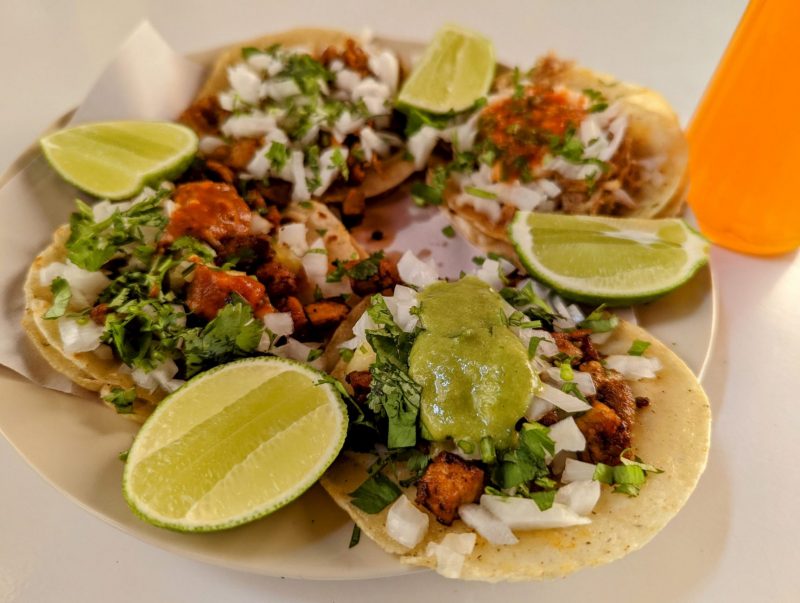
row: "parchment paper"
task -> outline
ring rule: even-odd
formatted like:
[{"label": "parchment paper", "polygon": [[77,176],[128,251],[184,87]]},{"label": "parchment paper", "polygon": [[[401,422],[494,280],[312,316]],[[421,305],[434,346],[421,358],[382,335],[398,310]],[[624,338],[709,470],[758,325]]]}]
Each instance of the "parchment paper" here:
[{"label": "parchment paper", "polygon": [[[40,154],[0,189],[0,328],[0,363],[20,374],[45,387],[76,394],[84,394],[83,390],[49,367],[28,340],[20,326],[24,305],[23,284],[28,267],[39,252],[46,247],[56,227],[65,222],[75,206],[74,199],[80,197],[89,202],[88,197],[62,181]],[[203,78],[205,68],[177,54],[148,22],[142,22],[122,45],[116,57],[106,68],[72,118],[70,123],[123,119],[172,120],[191,102]]]}]

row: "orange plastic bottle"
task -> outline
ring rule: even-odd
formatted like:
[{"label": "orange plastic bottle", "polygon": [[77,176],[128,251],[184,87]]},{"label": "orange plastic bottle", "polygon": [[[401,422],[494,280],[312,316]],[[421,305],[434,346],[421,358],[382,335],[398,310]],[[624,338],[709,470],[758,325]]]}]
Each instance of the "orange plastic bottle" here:
[{"label": "orange plastic bottle", "polygon": [[716,243],[735,250],[755,254],[775,254],[789,251],[800,246],[800,0],[751,0],[691,122],[689,129],[690,161],[689,201],[703,233]]}]

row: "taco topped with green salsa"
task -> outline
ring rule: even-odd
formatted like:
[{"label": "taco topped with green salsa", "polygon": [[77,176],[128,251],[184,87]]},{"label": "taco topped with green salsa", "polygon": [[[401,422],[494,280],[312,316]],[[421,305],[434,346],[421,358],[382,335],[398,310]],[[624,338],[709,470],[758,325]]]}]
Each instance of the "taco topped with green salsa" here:
[{"label": "taco topped with green salsa", "polygon": [[655,535],[684,504],[706,464],[710,419],[707,397],[687,367],[664,346],[642,330],[600,309],[586,315],[527,280],[505,286],[514,268],[490,259],[479,272],[454,282],[438,281],[432,267],[407,255],[398,264],[403,281],[389,297],[377,295],[357,308],[331,342],[327,359],[340,356],[332,374],[348,386],[351,422],[346,451],[322,479],[323,486],[350,515],[365,534],[406,563],[434,568],[445,576],[494,581],[560,577],[583,567],[606,563],[640,547]]}]

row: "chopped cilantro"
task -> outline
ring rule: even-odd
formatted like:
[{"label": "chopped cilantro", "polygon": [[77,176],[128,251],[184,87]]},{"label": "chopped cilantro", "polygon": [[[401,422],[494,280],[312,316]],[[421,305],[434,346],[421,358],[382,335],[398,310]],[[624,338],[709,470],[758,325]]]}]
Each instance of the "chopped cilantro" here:
[{"label": "chopped cilantro", "polygon": [[636,356],[640,356],[651,346],[650,342],[645,341],[636,339],[638,340],[634,340],[627,352],[628,355]]},{"label": "chopped cilantro", "polygon": [[353,548],[359,543],[361,534],[361,530],[358,524],[354,524],[349,543],[348,548]]},{"label": "chopped cilantro", "polygon": [[331,156],[331,161],[332,165],[338,169],[341,175],[344,180],[348,180],[349,176],[349,171],[346,160],[341,150],[338,146],[334,151]]},{"label": "chopped cilantro", "polygon": [[289,159],[289,152],[285,144],[275,141],[274,140],[265,154],[265,158],[270,162],[271,171],[278,172],[282,171]]},{"label": "chopped cilantro", "polygon": [[530,494],[530,498],[535,502],[541,511],[545,511],[551,508],[554,502],[556,491],[555,489],[549,489],[547,490],[537,491]]},{"label": "chopped cilantro", "polygon": [[254,318],[251,307],[240,297],[234,294],[236,301],[223,307],[214,319],[201,329],[197,328],[185,330],[184,338],[187,378],[205,369],[252,353],[259,343],[264,330],[263,324]]},{"label": "chopped cilantro", "polygon": [[480,439],[480,449],[481,459],[484,463],[491,464],[495,463],[497,459],[495,446],[492,436],[486,436]]},{"label": "chopped cilantro", "polygon": [[379,273],[380,261],[384,258],[384,254],[381,250],[372,254],[367,258],[356,263],[351,268],[347,268],[347,263],[340,260],[334,260],[334,270],[329,273],[326,277],[326,282],[340,282],[346,275],[355,280],[365,280]]},{"label": "chopped cilantro", "polygon": [[564,362],[560,364],[560,378],[565,381],[574,381],[574,373],[571,364],[568,362]]},{"label": "chopped cilantro", "polygon": [[137,396],[135,388],[126,389],[116,386],[114,386],[107,394],[103,395],[103,399],[113,405],[119,414],[129,414],[133,412],[133,405]]},{"label": "chopped cilantro", "polygon": [[91,207],[77,199],[77,211],[70,216],[70,236],[66,244],[69,260],[77,266],[88,271],[97,271],[113,257],[125,244],[145,242],[142,227],[152,227],[160,231],[166,226],[168,219],[163,210],[161,203],[168,194],[168,190],[162,189],[155,194],[123,211],[115,210],[113,214],[100,222],[95,222]]},{"label": "chopped cilantro", "polygon": [[501,457],[501,461],[496,470],[497,477],[496,482],[503,488],[512,488],[549,475],[546,460],[548,455],[553,456],[555,449],[555,444],[548,434],[550,429],[538,423],[528,423],[519,434],[519,448],[505,452]]},{"label": "chopped cilantro", "polygon": [[339,348],[338,352],[341,359],[345,362],[349,362],[353,358],[354,354],[354,350],[346,348]]},{"label": "chopped cilantro", "polygon": [[44,319],[55,319],[64,315],[72,296],[70,286],[67,280],[62,277],[57,277],[51,282],[50,289],[53,295],[53,302],[51,306],[44,315]]},{"label": "chopped cilantro", "polygon": [[475,187],[468,186],[463,189],[466,193],[479,198],[490,200],[495,200],[498,198],[496,193]]},{"label": "chopped cilantro", "polygon": [[[586,398],[580,390],[577,383],[573,381],[568,381],[561,386],[561,390],[565,393],[572,395],[580,399],[585,402],[587,402]],[[563,367],[566,363],[560,365]]]},{"label": "chopped cilantro", "polygon": [[619,323],[618,317],[606,310],[604,304],[602,304],[592,312],[582,321],[578,323],[578,327],[584,329],[588,329],[595,333],[601,333],[611,331],[617,327]]},{"label": "chopped cilantro", "polygon": [[319,348],[315,349],[311,349],[308,354],[306,360],[309,363],[314,361],[321,357],[323,353],[323,350]]},{"label": "chopped cilantro", "polygon": [[363,511],[370,514],[375,514],[381,511],[387,506],[396,500],[402,494],[399,486],[383,474],[379,472],[373,475],[364,482],[355,490],[347,495],[352,497],[352,504]]},{"label": "chopped cilantro", "polygon": [[367,331],[367,340],[375,351],[377,359],[369,369],[373,379],[367,401],[370,409],[377,414],[386,416],[388,423],[387,447],[394,448],[415,446],[416,440],[416,426],[421,398],[421,388],[408,374],[408,359],[416,334],[403,332],[396,324],[382,296],[376,293],[371,299],[371,303],[367,312],[379,329]]},{"label": "chopped cilantro", "polygon": [[244,60],[248,60],[252,56],[258,54],[262,54],[263,51],[255,47],[243,47],[241,50],[241,55]]},{"label": "chopped cilantro", "polygon": [[454,228],[450,224],[442,229],[442,233],[445,237],[450,238],[454,238],[456,235]]},{"label": "chopped cilantro", "polygon": [[528,346],[528,355],[529,359],[533,359],[536,353],[539,343],[545,338],[541,337],[535,336],[530,339]]},{"label": "chopped cilantro", "polygon": [[443,201],[442,192],[435,187],[421,182],[416,182],[412,184],[410,191],[413,200],[416,205],[422,207],[429,205],[436,206],[441,205]]},{"label": "chopped cilantro", "polygon": [[587,88],[582,91],[584,95],[588,97],[592,102],[588,109],[588,112],[594,113],[603,111],[608,108],[608,103],[603,94],[599,91]]}]

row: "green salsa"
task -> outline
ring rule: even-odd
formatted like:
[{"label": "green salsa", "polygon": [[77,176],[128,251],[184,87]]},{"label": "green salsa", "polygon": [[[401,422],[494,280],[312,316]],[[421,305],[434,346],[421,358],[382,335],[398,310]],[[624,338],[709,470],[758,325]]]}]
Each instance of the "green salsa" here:
[{"label": "green salsa", "polygon": [[527,409],[539,379],[530,366],[526,348],[508,327],[501,297],[482,281],[471,275],[453,283],[437,282],[425,288],[419,295],[421,323],[425,330],[417,337],[409,356],[409,374],[422,388],[420,414],[424,433],[430,440],[441,441],[449,437],[456,441],[467,440],[477,444],[482,437],[491,436],[498,448],[508,448],[513,442],[514,428]]}]

